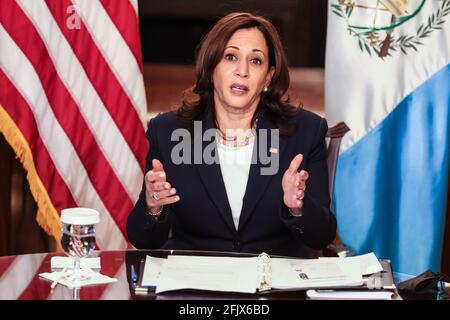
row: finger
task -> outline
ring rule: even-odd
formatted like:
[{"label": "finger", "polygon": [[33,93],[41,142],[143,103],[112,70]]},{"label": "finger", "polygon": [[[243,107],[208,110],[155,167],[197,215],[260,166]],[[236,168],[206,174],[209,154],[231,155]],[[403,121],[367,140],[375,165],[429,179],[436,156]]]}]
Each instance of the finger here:
[{"label": "finger", "polygon": [[165,182],[166,180],[166,176],[164,171],[154,172],[153,170],[149,170],[145,176],[145,181],[151,183],[156,181]]},{"label": "finger", "polygon": [[167,197],[163,199],[161,199],[157,201],[158,205],[166,205],[178,202],[180,199],[181,198],[177,195],[175,196]]},{"label": "finger", "polygon": [[298,189],[299,189],[304,191],[306,188],[306,182],[304,180],[300,180],[299,183],[298,187],[297,185]]},{"label": "finger", "polygon": [[298,168],[299,168],[301,163],[303,159],[303,155],[301,154],[299,154],[295,156],[291,162],[289,167],[288,170],[291,174],[297,173]]},{"label": "finger", "polygon": [[301,200],[303,199],[305,194],[303,190],[298,190],[296,194],[297,195],[297,199]]},{"label": "finger", "polygon": [[159,191],[168,190],[172,187],[171,186],[169,182],[155,182],[151,183],[151,188],[149,188],[153,191]]},{"label": "finger", "polygon": [[155,195],[157,199],[154,199],[158,201],[158,200],[172,196],[176,194],[176,189],[174,188],[169,189],[171,190],[165,190],[157,192],[156,191],[152,193],[152,198],[154,198],[153,195]]},{"label": "finger", "polygon": [[309,177],[309,173],[307,171],[303,170],[300,171],[300,176],[301,180],[306,181]]},{"label": "finger", "polygon": [[163,166],[161,162],[157,159],[156,158],[152,160],[153,171],[155,171],[153,172],[163,171]]},{"label": "finger", "polygon": [[300,184],[300,177],[298,173],[295,175],[294,184],[296,188],[298,188]]},{"label": "finger", "polygon": [[[145,186],[146,192],[150,192],[148,193],[150,194],[155,191],[160,191],[165,190],[165,187],[164,187],[167,182],[166,183],[165,178],[157,177],[155,181],[151,182],[150,183],[147,179],[145,182]],[[160,186],[162,185],[163,187]],[[170,190],[170,185],[169,188]]]},{"label": "finger", "polygon": [[170,190],[165,189],[158,191],[152,191],[148,189],[146,191],[146,196],[149,204],[156,205],[154,204],[159,202],[158,201],[163,199],[169,197],[176,195],[177,190],[174,188],[168,189]]},{"label": "finger", "polygon": [[290,202],[294,205],[288,207],[293,207],[302,208],[303,206],[303,200],[300,199],[299,200],[295,194],[292,198],[292,202]]}]

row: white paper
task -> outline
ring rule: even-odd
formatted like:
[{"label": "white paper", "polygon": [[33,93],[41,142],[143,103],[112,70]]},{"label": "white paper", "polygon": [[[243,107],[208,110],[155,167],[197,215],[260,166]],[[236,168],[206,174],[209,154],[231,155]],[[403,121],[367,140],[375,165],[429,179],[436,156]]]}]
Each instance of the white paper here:
[{"label": "white paper", "polygon": [[[55,256],[51,258],[51,269],[62,269],[66,267],[71,268],[73,268],[74,264],[74,259],[71,257],[57,256]],[[101,267],[100,261],[100,257],[96,257],[94,258],[84,258],[80,259],[80,267],[83,268],[100,269]]]},{"label": "white paper", "polygon": [[[143,287],[156,287],[156,293],[184,289],[191,289],[232,292],[255,293],[259,285],[258,281],[261,277],[258,273],[258,257],[247,258],[235,257],[187,256],[170,255],[167,259],[155,258],[147,255],[142,282]],[[383,270],[381,265],[375,255],[371,253],[366,255],[347,258],[297,259],[271,258],[271,271],[270,284],[273,289],[306,289],[350,287],[363,286],[363,275],[375,273]]]},{"label": "white paper", "polygon": [[360,269],[359,264],[345,259],[314,259],[308,260],[272,258],[272,288],[277,289],[295,289],[344,287],[349,286],[360,286],[364,283]]},{"label": "white paper", "polygon": [[188,289],[209,290],[227,292],[256,293],[257,284],[257,274],[256,270],[257,264],[257,258],[235,257],[179,256],[169,256],[163,264],[155,293],[181,289]]},{"label": "white paper", "polygon": [[86,286],[90,285],[94,285],[112,283],[117,281],[117,279],[106,276],[94,271],[90,269],[81,269],[81,273],[89,276],[89,279],[82,281],[76,286],[70,282],[61,277],[62,273],[61,271],[49,273],[43,273],[39,274],[39,276],[48,280],[53,281],[58,280],[58,284],[64,285],[70,288]]},{"label": "white paper", "polygon": [[154,288],[157,286],[159,277],[162,267],[163,263],[168,259],[164,258],[160,258],[152,257],[147,255],[146,258],[143,275],[142,278],[141,287]]},{"label": "white paper", "polygon": [[361,273],[364,275],[367,275],[383,271],[383,268],[380,263],[378,259],[373,252],[363,255],[346,258],[358,261],[361,269]]},{"label": "white paper", "polygon": [[336,258],[332,257],[321,257],[318,259],[323,260],[328,260],[332,261],[338,259],[345,259],[346,261],[350,261],[359,265],[361,271],[360,271],[362,275],[367,275],[382,271],[383,269],[378,259],[373,252],[366,254],[357,256],[341,258],[337,257]]},{"label": "white paper", "polygon": [[382,291],[351,291],[347,290],[343,291],[323,290],[325,291],[311,290],[307,290],[307,296],[309,299],[326,300],[395,300],[401,300],[401,297],[397,295],[394,298],[394,292]]}]

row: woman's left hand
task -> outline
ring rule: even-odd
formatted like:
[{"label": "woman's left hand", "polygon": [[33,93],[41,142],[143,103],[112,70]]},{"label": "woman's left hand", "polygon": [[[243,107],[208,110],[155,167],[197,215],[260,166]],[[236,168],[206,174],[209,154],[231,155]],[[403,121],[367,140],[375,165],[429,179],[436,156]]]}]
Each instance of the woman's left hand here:
[{"label": "woman's left hand", "polygon": [[284,193],[283,200],[285,205],[290,208],[293,214],[298,215],[300,214],[303,207],[303,200],[305,193],[306,186],[306,182],[309,176],[308,172],[304,170],[297,171],[303,159],[303,155],[298,153],[291,162],[289,167],[286,171],[283,176],[282,182],[282,186]]}]

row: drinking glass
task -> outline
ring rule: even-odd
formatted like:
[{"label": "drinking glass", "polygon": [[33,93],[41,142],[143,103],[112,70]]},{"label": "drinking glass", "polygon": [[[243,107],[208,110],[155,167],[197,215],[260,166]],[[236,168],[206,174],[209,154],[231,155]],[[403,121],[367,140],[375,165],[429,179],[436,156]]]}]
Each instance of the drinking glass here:
[{"label": "drinking glass", "polygon": [[95,250],[95,226],[99,221],[99,214],[96,210],[88,208],[69,208],[62,210],[61,215],[62,229],[61,244],[64,251],[68,256],[73,258],[74,262],[73,270],[69,268],[64,277],[64,279],[74,286],[78,285],[83,281],[89,280],[89,276],[81,272],[80,263],[82,259],[90,255]]}]

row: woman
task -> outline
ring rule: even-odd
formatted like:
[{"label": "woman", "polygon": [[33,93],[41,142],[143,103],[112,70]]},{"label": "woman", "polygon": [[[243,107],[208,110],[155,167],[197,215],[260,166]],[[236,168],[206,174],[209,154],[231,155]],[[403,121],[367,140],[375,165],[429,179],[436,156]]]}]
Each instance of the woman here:
[{"label": "woman", "polygon": [[[336,230],[336,219],[329,209],[329,202],[325,136],[327,129],[326,121],[313,113],[290,105],[281,99],[289,87],[289,77],[286,59],[278,34],[272,24],[264,18],[246,13],[232,13],[219,20],[204,39],[199,49],[196,64],[196,83],[177,111],[162,114],[151,120],[147,134],[150,145],[143,188],[138,201],[128,218],[127,231],[130,242],[138,248],[153,248],[250,252],[305,257],[311,257],[314,249],[322,249],[334,239]],[[180,149],[180,137],[185,138]]]}]

